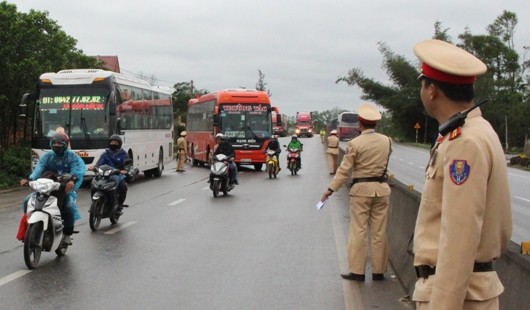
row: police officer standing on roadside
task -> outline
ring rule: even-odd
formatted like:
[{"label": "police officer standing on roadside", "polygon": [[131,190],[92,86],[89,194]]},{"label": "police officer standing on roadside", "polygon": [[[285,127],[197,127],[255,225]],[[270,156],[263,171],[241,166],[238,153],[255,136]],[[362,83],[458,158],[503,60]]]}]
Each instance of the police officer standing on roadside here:
[{"label": "police officer standing on roadside", "polygon": [[[499,309],[498,297],[504,289],[493,267],[492,261],[499,257],[510,241],[512,229],[511,206],[505,156],[498,136],[490,124],[482,116],[480,108],[475,108],[474,93],[474,83],[476,76],[486,72],[486,65],[472,54],[449,43],[437,40],[429,40],[418,43],[413,50],[421,62],[421,98],[426,112],[440,123],[440,134],[431,150],[430,159],[426,168],[425,181],[414,234],[414,264],[418,278],[413,296],[417,309]],[[465,122],[455,122],[453,115],[468,112]]]},{"label": "police officer standing on roadside", "polygon": [[331,175],[335,174],[335,172],[337,168],[337,162],[339,151],[339,139],[337,136],[337,131],[335,130],[331,130],[330,134],[327,139],[328,145],[326,153],[327,153],[327,157],[329,170]]},{"label": "police officer standing on roadside", "polygon": [[368,255],[368,234],[370,231],[371,249],[372,281],[384,280],[384,275],[386,271],[388,258],[388,248],[386,230],[391,189],[386,182],[388,161],[391,151],[391,139],[375,131],[376,123],[381,119],[381,115],[372,105],[362,104],[358,110],[361,134],[348,142],[346,152],[336,174],[321,198],[323,202],[342,186],[345,182],[352,181],[352,186],[350,190],[350,223],[348,241],[348,257],[349,273],[340,275],[343,279],[359,281],[365,281],[365,271]]},{"label": "police officer standing on roadside", "polygon": [[184,168],[186,160],[187,160],[188,156],[188,148],[186,138],[187,132],[183,130],[180,134],[180,136],[177,140],[176,144],[177,152],[177,158],[178,162],[177,165],[176,172],[185,172]]}]

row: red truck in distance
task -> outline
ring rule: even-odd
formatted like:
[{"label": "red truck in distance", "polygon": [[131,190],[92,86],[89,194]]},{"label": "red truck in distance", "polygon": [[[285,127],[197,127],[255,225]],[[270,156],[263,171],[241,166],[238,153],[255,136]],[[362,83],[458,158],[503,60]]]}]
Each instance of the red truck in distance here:
[{"label": "red truck in distance", "polygon": [[314,133],[314,131],[311,112],[297,112],[296,116],[295,125],[295,134],[299,137],[305,136],[308,137],[312,137]]}]

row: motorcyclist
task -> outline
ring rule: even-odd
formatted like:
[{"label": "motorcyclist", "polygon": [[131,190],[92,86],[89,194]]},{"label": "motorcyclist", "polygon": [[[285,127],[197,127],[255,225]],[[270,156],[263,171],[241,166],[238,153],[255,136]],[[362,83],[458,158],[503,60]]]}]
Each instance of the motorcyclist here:
[{"label": "motorcyclist", "polygon": [[127,195],[128,187],[126,180],[126,177],[128,172],[125,167],[126,161],[129,157],[128,155],[122,147],[123,142],[121,136],[114,134],[109,139],[109,146],[101,156],[96,164],[95,168],[99,167],[103,165],[108,165],[116,169],[120,169],[120,175],[114,175],[110,178],[116,180],[118,184],[118,212],[121,216],[124,203]]},{"label": "motorcyclist", "polygon": [[65,133],[57,132],[51,136],[50,143],[50,147],[52,151],[45,153],[38,161],[35,168],[28,178],[20,180],[20,185],[23,186],[30,180],[35,180],[44,175],[52,173],[60,176],[66,173],[72,174],[75,179],[67,182],[65,187],[66,197],[65,202],[59,206],[64,226],[62,243],[72,245],[71,236],[74,231],[74,221],[80,219],[79,211],[75,203],[77,198],[76,190],[79,189],[82,184],[85,171],[85,165],[80,156],[68,149],[70,139]]},{"label": "motorcyclist", "polygon": [[299,155],[297,158],[297,164],[299,169],[301,169],[302,168],[301,163],[301,153],[303,150],[303,145],[299,140],[297,135],[292,135],[291,138],[291,140],[287,146],[288,149],[299,150]]},{"label": "motorcyclist", "polygon": [[280,166],[279,157],[280,159],[279,155],[281,152],[281,148],[278,140],[278,136],[276,135],[272,135],[267,148],[275,151],[276,159],[277,157],[278,171],[282,170],[281,169]]},{"label": "motorcyclist", "polygon": [[[226,139],[222,133],[218,133],[216,136],[216,141],[217,145],[214,152],[214,156],[220,154],[222,154],[230,158],[235,159],[235,150]],[[236,163],[235,165],[234,160],[230,160],[228,164],[229,164],[229,174],[230,182],[229,180],[230,186],[234,184],[238,185],[237,168]]]}]

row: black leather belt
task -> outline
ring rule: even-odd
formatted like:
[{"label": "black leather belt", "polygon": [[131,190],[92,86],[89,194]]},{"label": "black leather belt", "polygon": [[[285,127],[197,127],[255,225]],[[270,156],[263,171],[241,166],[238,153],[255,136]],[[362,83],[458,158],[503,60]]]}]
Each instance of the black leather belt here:
[{"label": "black leather belt", "polygon": [[[427,279],[430,275],[434,275],[436,271],[436,267],[432,267],[428,265],[422,265],[418,266],[415,266],[416,274],[418,278],[422,278]],[[485,272],[494,271],[492,262],[486,262],[484,263],[475,263],[473,267],[473,272]]]},{"label": "black leather belt", "polygon": [[338,146],[334,147],[330,146],[327,147],[332,148],[338,148]]},{"label": "black leather belt", "polygon": [[364,178],[353,178],[352,181],[352,185],[357,184],[355,183],[366,182],[384,182],[386,181],[385,178],[381,177],[366,177]]}]

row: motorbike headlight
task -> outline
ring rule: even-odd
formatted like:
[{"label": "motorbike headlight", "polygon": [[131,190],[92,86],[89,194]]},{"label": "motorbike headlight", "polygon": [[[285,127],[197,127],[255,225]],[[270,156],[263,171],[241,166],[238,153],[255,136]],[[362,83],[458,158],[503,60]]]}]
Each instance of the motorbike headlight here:
[{"label": "motorbike headlight", "polygon": [[106,178],[107,177],[111,175],[112,170],[106,170],[108,171],[104,171],[103,174]]}]

